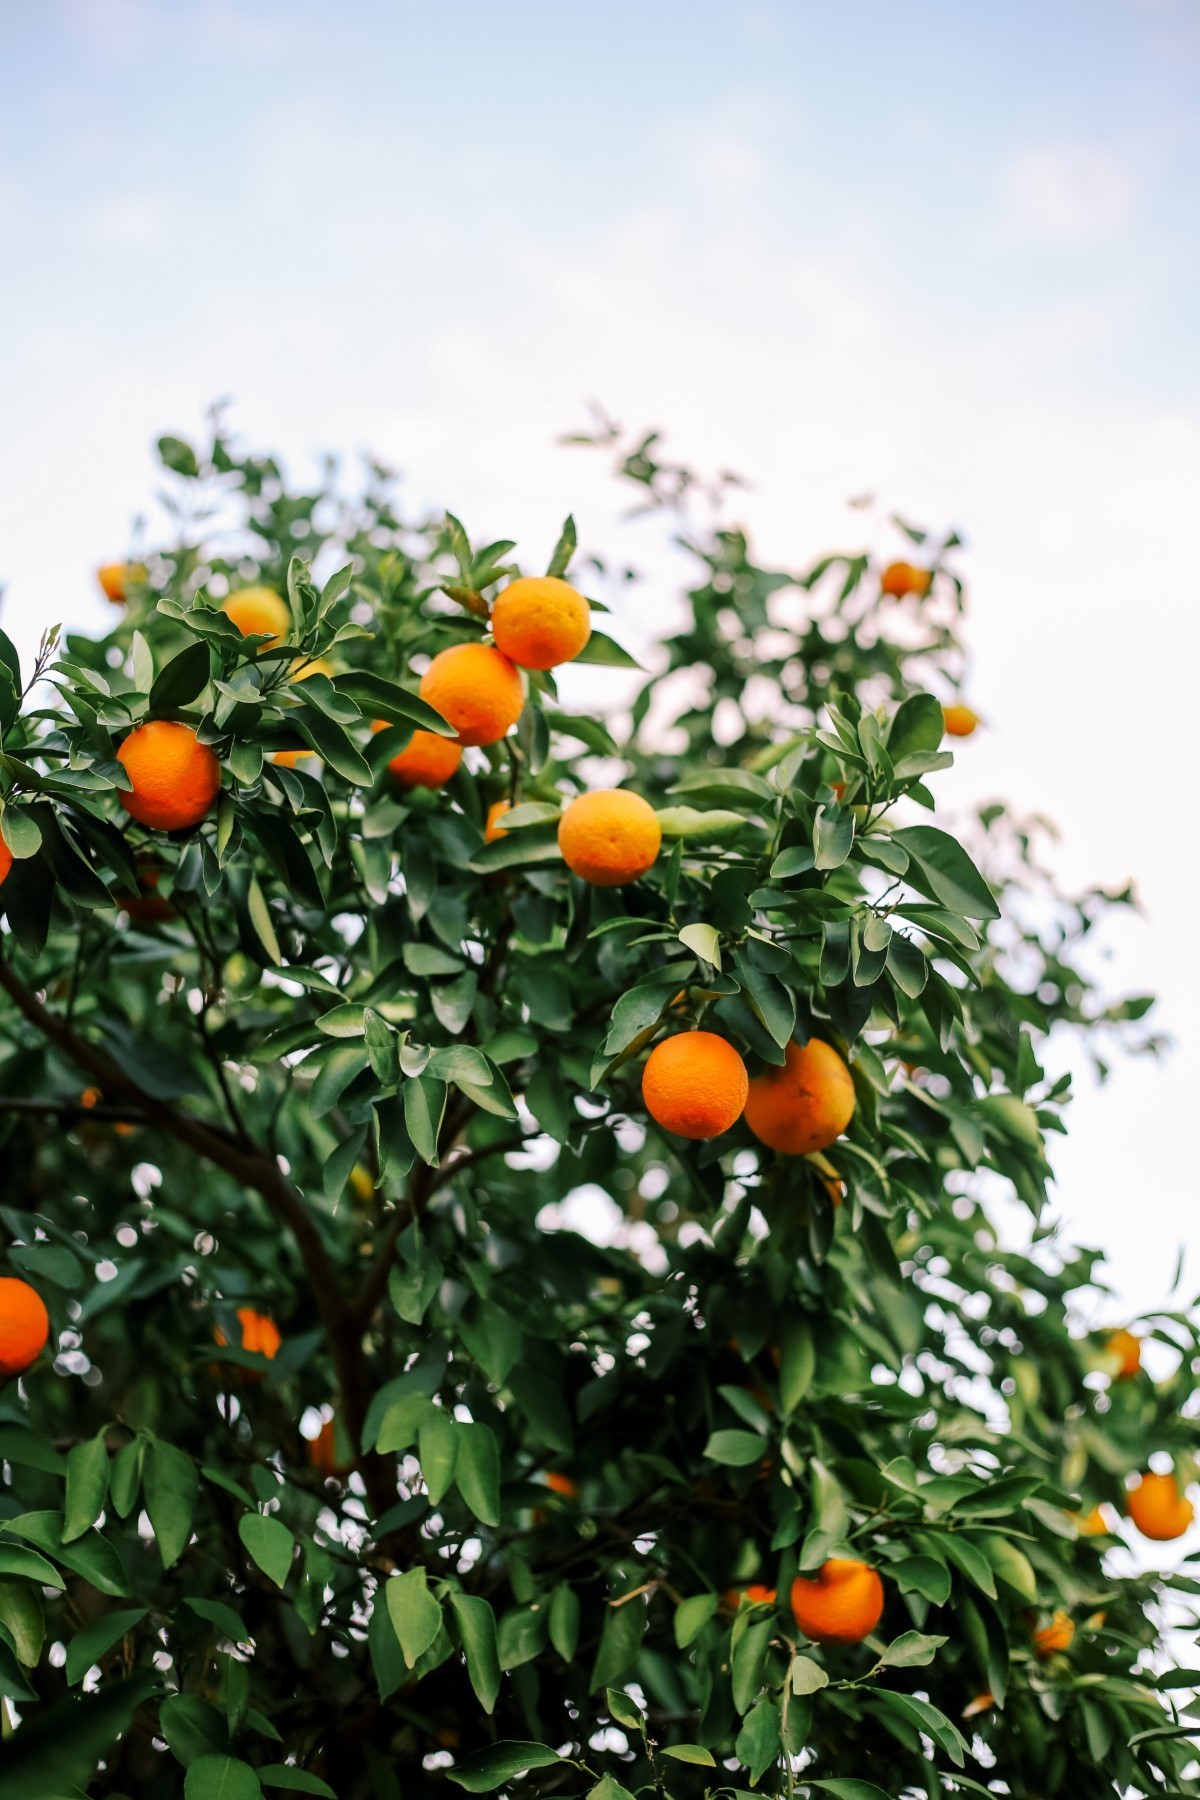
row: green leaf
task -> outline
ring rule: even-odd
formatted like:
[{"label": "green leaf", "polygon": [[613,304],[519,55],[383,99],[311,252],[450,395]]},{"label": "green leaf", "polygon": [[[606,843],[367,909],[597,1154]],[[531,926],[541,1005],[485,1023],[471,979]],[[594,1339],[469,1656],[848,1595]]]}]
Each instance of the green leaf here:
[{"label": "green leaf", "polygon": [[29,1582],[0,1578],[0,1648],[8,1648],[2,1632],[7,1632],[17,1661],[23,1669],[35,1669],[40,1659],[45,1637],[45,1624],[40,1597]]},{"label": "green leaf", "polygon": [[252,1641],[249,1629],[232,1607],[221,1601],[194,1596],[185,1596],[183,1603],[200,1618],[213,1625],[234,1643],[248,1643]]},{"label": "green leaf", "polygon": [[854,1779],[809,1779],[807,1786],[832,1794],[836,1800],[891,1800],[891,1796],[871,1782]]},{"label": "green leaf", "polygon": [[482,1523],[494,1527],[500,1524],[500,1466],[499,1451],[495,1436],[486,1424],[480,1422],[460,1423],[458,1427],[458,1445],[455,1478],[459,1491],[472,1513]]},{"label": "green leaf", "polygon": [[908,852],[910,859],[909,883],[969,921],[999,918],[999,909],[991,891],[968,854],[954,838],[937,828],[924,825],[897,829],[892,836]]},{"label": "green leaf", "polygon": [[629,653],[602,632],[593,630],[588,642],[573,660],[575,664],[593,664],[641,670],[643,666]]},{"label": "green leaf", "polygon": [[681,1649],[686,1648],[698,1635],[715,1613],[719,1604],[719,1596],[715,1593],[705,1593],[687,1598],[677,1607],[674,1617],[674,1633],[676,1645]]},{"label": "green leaf", "polygon": [[619,1605],[608,1605],[605,1610],[600,1640],[588,1691],[611,1687],[630,1677],[634,1667],[647,1623],[646,1606],[640,1595]]},{"label": "green leaf", "polygon": [[259,1569],[281,1590],[288,1576],[296,1542],[290,1530],[278,1519],[256,1512],[243,1514],[238,1523],[238,1534],[245,1549]]},{"label": "green leaf", "polygon": [[814,866],[819,871],[830,871],[842,865],[849,856],[854,840],[854,816],[847,808],[838,808],[832,814],[824,807],[818,812],[814,830]]},{"label": "green leaf", "polygon": [[712,925],[701,923],[695,923],[684,927],[678,935],[681,942],[704,962],[720,972],[722,966],[721,961],[720,935]]},{"label": "green leaf", "polygon": [[270,964],[276,967],[282,966],[283,959],[270,910],[257,876],[253,875],[247,889],[247,911],[254,930]]},{"label": "green leaf", "polygon": [[1036,1577],[1028,1557],[1008,1539],[997,1534],[990,1533],[978,1540],[999,1579],[1014,1591],[1029,1605],[1036,1605],[1038,1597]]},{"label": "green leaf", "polygon": [[241,1760],[225,1755],[202,1755],[190,1764],[185,1777],[184,1790],[185,1800],[259,1800],[262,1791],[259,1779],[253,1768]]},{"label": "green leaf", "polygon": [[578,1596],[568,1583],[563,1582],[555,1589],[549,1610],[548,1627],[550,1642],[564,1662],[573,1661],[578,1644],[581,1616],[581,1608]]},{"label": "green leaf", "polygon": [[148,1608],[140,1607],[106,1614],[78,1631],[68,1642],[65,1671],[68,1684],[74,1686],[82,1680],[92,1665],[98,1663],[102,1657],[146,1616]]},{"label": "green leaf", "polygon": [[439,1159],[438,1136],[446,1099],[446,1084],[424,1075],[407,1079],[403,1088],[404,1117],[407,1130],[418,1155],[431,1167],[436,1167]]},{"label": "green leaf", "polygon": [[67,1475],[62,1543],[68,1543],[80,1537],[96,1520],[103,1508],[108,1486],[109,1459],[103,1429],[96,1437],[74,1446],[67,1456]]},{"label": "green leaf", "polygon": [[948,1640],[945,1636],[927,1636],[915,1631],[909,1631],[897,1638],[884,1649],[879,1658],[880,1665],[886,1667],[911,1667],[926,1666],[932,1662],[937,1652]]},{"label": "green leaf", "polygon": [[18,861],[25,860],[35,855],[42,845],[42,833],[30,810],[9,804],[0,811],[0,830],[14,858]]},{"label": "green leaf", "polygon": [[388,1612],[407,1667],[411,1669],[434,1642],[441,1627],[441,1605],[428,1588],[426,1570],[419,1566],[386,1581],[384,1590]]},{"label": "green leaf", "polygon": [[0,1521],[0,1530],[29,1542],[64,1567],[81,1576],[102,1593],[112,1597],[128,1598],[130,1593],[121,1563],[113,1546],[93,1528],[68,1544],[63,1544],[61,1537],[62,1518],[50,1510],[21,1515]]},{"label": "green leaf", "polygon": [[501,1676],[497,1648],[497,1637],[494,1613],[486,1599],[451,1590],[449,1597],[451,1608],[457,1623],[472,1687],[485,1713],[492,1714],[499,1690]]},{"label": "green leaf", "polygon": [[207,685],[210,675],[210,652],[205,640],[198,640],[191,643],[162,667],[155,678],[149,693],[149,715],[156,718],[170,715],[191,704]]},{"label": "green leaf", "polygon": [[492,1792],[526,1771],[555,1766],[564,1760],[558,1752],[543,1744],[527,1741],[503,1740],[465,1758],[459,1767],[445,1770],[449,1779],[472,1793]]},{"label": "green leaf", "polygon": [[575,522],[573,516],[568,514],[557,542],[552,553],[546,572],[548,576],[560,578],[564,576],[577,547],[577,535]]},{"label": "green leaf", "polygon": [[616,1723],[626,1729],[640,1732],[645,1729],[646,1721],[641,1709],[622,1689],[606,1688],[605,1701],[610,1715]]},{"label": "green leaf", "polygon": [[700,810],[685,804],[657,810],[657,817],[664,839],[703,842],[718,842],[735,836],[746,828],[748,821],[746,814],[723,809]]},{"label": "green leaf", "polygon": [[790,1667],[790,1679],[792,1692],[801,1697],[810,1695],[828,1686],[829,1676],[823,1667],[810,1658],[800,1655],[793,1655]]},{"label": "green leaf", "polygon": [[419,1447],[418,1454],[431,1505],[438,1505],[453,1483],[457,1457],[459,1424],[445,1407],[435,1407],[425,1418],[419,1428],[418,1441]]},{"label": "green leaf", "polygon": [[700,1745],[687,1743],[664,1746],[659,1754],[690,1764],[707,1767],[715,1767],[716,1763],[711,1751]]},{"label": "green leaf", "polygon": [[339,1800],[335,1790],[319,1777],[293,1765],[276,1763],[260,1766],[256,1771],[260,1782],[268,1787],[319,1796],[324,1800]]},{"label": "green leaf", "polygon": [[941,703],[931,694],[916,694],[908,697],[902,702],[892,719],[886,737],[887,752],[894,766],[906,757],[915,753],[936,751],[942,742],[945,726]]},{"label": "green leaf", "polygon": [[749,1771],[752,1785],[756,1785],[763,1774],[776,1760],[780,1749],[780,1714],[778,1705],[773,1699],[765,1697],[748,1713],[735,1742],[735,1755]]},{"label": "green leaf", "polygon": [[84,1793],[93,1782],[98,1765],[105,1759],[116,1739],[127,1730],[136,1709],[157,1689],[156,1677],[144,1673],[128,1681],[106,1684],[98,1693],[32,1709],[27,1719],[0,1743],[0,1788],[5,1800],[40,1800]]},{"label": "green leaf", "polygon": [[747,1466],[761,1461],[766,1453],[766,1446],[762,1437],[754,1433],[735,1429],[722,1429],[714,1432],[710,1435],[703,1454],[709,1459],[725,1465],[738,1467]]},{"label": "green leaf", "polygon": [[194,479],[199,473],[199,464],[194,450],[186,441],[172,435],[166,435],[159,438],[157,442],[158,453],[163,465],[175,473]]},{"label": "green leaf", "polygon": [[145,1455],[144,1486],[146,1509],[153,1529],[164,1568],[169,1568],[175,1563],[189,1541],[199,1485],[198,1473],[191,1458],[174,1446],[156,1439],[149,1444]]}]

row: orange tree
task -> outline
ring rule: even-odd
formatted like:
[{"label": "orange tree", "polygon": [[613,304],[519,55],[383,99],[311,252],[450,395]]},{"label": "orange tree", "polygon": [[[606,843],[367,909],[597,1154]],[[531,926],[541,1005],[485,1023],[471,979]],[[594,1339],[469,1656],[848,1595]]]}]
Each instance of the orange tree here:
[{"label": "orange tree", "polygon": [[[1200,1592],[1187,1575],[1130,1574],[1119,1540],[1176,1539],[1187,1525],[1197,1426],[1185,1413],[1199,1346],[1186,1310],[1109,1337],[1089,1329],[1098,1262],[1039,1222],[1069,1083],[1042,1067],[1051,1032],[1105,1061],[1148,1003],[1105,1004],[1087,976],[1082,940],[1118,895],[1059,896],[1037,870],[1030,829],[991,806],[959,837],[932,821],[945,732],[967,736],[955,546],[909,529],[908,562],[836,555],[803,572],[762,567],[737,529],[681,523],[695,571],[682,624],[638,693],[626,731],[558,704],[555,665],[630,663],[580,598],[604,566],[573,561],[571,524],[537,580],[507,541],[476,545],[455,518],[405,522],[382,469],[353,493],[291,490],[274,460],[242,455],[218,425],[204,450],[164,438],[177,538],[103,574],[114,626],[100,641],[49,633],[33,670],[0,638],[2,819],[0,1376],[0,1786],[7,1800],[74,1792],[237,1800],[280,1789],[356,1800],[507,1789],[625,1800],[630,1794],[1061,1795],[1200,1794],[1186,1709],[1197,1673],[1171,1669],[1162,1644],[1168,1590]],[[620,471],[672,522],[695,480],[646,441],[616,450]],[[1017,1198],[1033,1229],[1001,1238],[988,1212]],[[1164,1380],[1141,1369],[1144,1336],[1156,1337]]]}]

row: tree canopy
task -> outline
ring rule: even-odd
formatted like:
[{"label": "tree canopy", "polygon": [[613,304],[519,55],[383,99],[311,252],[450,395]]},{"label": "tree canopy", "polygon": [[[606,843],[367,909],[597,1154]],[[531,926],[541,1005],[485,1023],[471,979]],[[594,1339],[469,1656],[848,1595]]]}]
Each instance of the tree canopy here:
[{"label": "tree canopy", "polygon": [[[570,519],[552,553],[474,539],[454,515],[405,519],[386,469],[297,491],[274,458],[244,454],[218,417],[205,446],[161,439],[173,530],[107,573],[113,629],[96,639],[50,631],[31,670],[0,633],[1,833],[12,864],[0,887],[0,1275],[29,1284],[50,1309],[51,1350],[0,1392],[0,1788],[8,1800],[72,1793],[241,1800],[275,1790],[379,1800],[498,1789],[622,1800],[636,1793],[880,1796],[1200,1794],[1190,1671],[1173,1669],[1162,1645],[1166,1598],[1200,1593],[1187,1572],[1130,1573],[1127,1481],[1141,1473],[1195,1479],[1195,1309],[1182,1304],[1140,1324],[1174,1372],[1152,1381],[1135,1338],[1088,1329],[1100,1259],[1064,1241],[1047,1213],[1048,1145],[1062,1128],[1071,1079],[1045,1073],[1052,1035],[1106,1067],[1116,1047],[1144,1048],[1147,999],[1104,996],[1090,978],[1087,937],[1132,892],[1062,895],[1039,865],[1039,826],[994,803],[952,832],[934,810],[966,657],[959,539],[891,522],[907,562],[856,549],[803,569],[765,568],[716,495],[647,439],[593,434],[690,558],[684,617],[623,712],[605,700],[636,666],[600,604],[625,581],[624,564],[578,553]],[[440,786],[408,786],[389,768],[418,730],[444,746],[454,731],[417,690],[428,658],[488,638],[491,604],[512,578],[548,569],[591,600],[595,706],[564,711],[552,669],[524,671],[514,731],[466,751]],[[711,1138],[664,1131],[642,1096],[653,1048],[694,1030],[726,1040],[756,1083],[815,1042],[854,1080],[849,1129],[811,1152],[773,1150],[743,1116]],[[127,739],[151,720],[185,725],[219,765],[220,792],[197,824],[167,832],[130,815]],[[573,795],[620,787],[650,803],[662,847],[640,878],[611,886],[569,872],[558,828]],[[876,1572],[883,1611],[863,1634],[806,1635],[797,1598],[841,1564]],[[245,631],[223,608],[229,595],[265,587],[286,603],[286,628]],[[1013,1197],[1031,1216],[1028,1245],[996,1223]]]}]

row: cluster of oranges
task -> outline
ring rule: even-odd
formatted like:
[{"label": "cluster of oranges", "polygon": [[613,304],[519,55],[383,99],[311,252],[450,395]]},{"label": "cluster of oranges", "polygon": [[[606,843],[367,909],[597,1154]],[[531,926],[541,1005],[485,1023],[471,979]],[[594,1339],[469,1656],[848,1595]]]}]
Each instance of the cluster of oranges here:
[{"label": "cluster of oranges", "polygon": [[642,1098],[651,1116],[662,1128],[689,1139],[710,1139],[726,1131],[742,1116],[758,1141],[786,1156],[809,1155],[827,1148],[847,1129],[855,1109],[854,1083],[844,1062],[831,1046],[814,1036],[804,1046],[789,1041],[782,1066],[769,1066],[751,1080],[741,1056],[728,1041],[706,1030],[688,1030],[666,1038],[653,1049],[643,1071]]}]

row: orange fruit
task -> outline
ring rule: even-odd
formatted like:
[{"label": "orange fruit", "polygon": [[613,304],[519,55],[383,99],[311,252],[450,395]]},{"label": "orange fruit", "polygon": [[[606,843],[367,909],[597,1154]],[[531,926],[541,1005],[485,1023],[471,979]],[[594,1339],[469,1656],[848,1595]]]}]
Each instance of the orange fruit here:
[{"label": "orange fruit", "polygon": [[513,662],[527,669],[543,671],[574,659],[581,652],[591,636],[590,609],[587,600],[566,581],[553,577],[523,577],[510,582],[494,603],[491,614],[491,627],[497,648]]},{"label": "orange fruit", "polygon": [[307,758],[316,754],[311,748],[306,746],[302,748],[274,752],[272,756],[272,762],[276,765],[294,769]]},{"label": "orange fruit", "polygon": [[1129,1379],[1137,1375],[1141,1368],[1140,1345],[1140,1338],[1124,1327],[1108,1335],[1105,1348],[1109,1355],[1117,1358],[1119,1363],[1115,1379],[1120,1380]]},{"label": "orange fruit", "polygon": [[546,1472],[545,1481],[547,1486],[554,1492],[567,1500],[578,1500],[580,1496],[580,1490],[578,1484],[568,1474],[558,1471],[551,1470]]},{"label": "orange fruit", "polygon": [[117,903],[120,910],[139,923],[157,923],[175,919],[178,915],[171,903],[157,894],[162,872],[161,866],[153,858],[141,857],[136,860],[136,866],[139,892],[137,896],[120,896]]},{"label": "orange fruit", "polygon": [[[236,1315],[239,1323],[242,1349],[249,1352],[259,1353],[269,1360],[273,1359],[281,1346],[282,1338],[279,1329],[271,1317],[250,1307],[240,1307]],[[228,1341],[219,1325],[214,1331],[214,1339],[219,1346],[225,1346]]]},{"label": "orange fruit", "polygon": [[770,1588],[763,1584],[750,1584],[743,1587],[729,1587],[722,1596],[723,1604],[729,1610],[736,1611],[743,1599],[749,1604],[776,1604],[777,1592],[775,1588]]},{"label": "orange fruit", "polygon": [[968,737],[975,731],[979,723],[978,715],[969,707],[961,703],[956,703],[942,707],[946,734],[955,737]]},{"label": "orange fruit", "polygon": [[1037,1655],[1041,1658],[1047,1658],[1055,1654],[1066,1653],[1075,1635],[1075,1626],[1069,1615],[1061,1609],[1056,1609],[1052,1616],[1051,1623],[1034,1632],[1034,1642]]},{"label": "orange fruit", "polygon": [[419,694],[457,731],[459,744],[473,746],[489,745],[502,739],[520,716],[524,702],[524,687],[516,667],[500,650],[475,641],[451,647],[436,655],[420,681]]},{"label": "orange fruit", "polygon": [[[439,789],[452,777],[461,762],[462,747],[456,740],[417,728],[403,750],[389,761],[388,768],[404,788],[411,789],[418,786],[430,789]],[[375,733],[387,728],[388,721],[376,720],[372,728]]]},{"label": "orange fruit", "polygon": [[783,1068],[767,1067],[750,1081],[744,1116],[749,1129],[767,1146],[788,1155],[804,1155],[827,1148],[848,1126],[855,1110],[853,1081],[845,1064],[833,1047],[814,1037],[803,1048],[794,1042],[787,1043]]},{"label": "orange fruit", "polygon": [[157,719],[133,730],[115,753],[130,780],[132,792],[117,794],[126,811],[146,826],[169,831],[187,828],[198,824],[210,810],[221,787],[221,767],[212,749],[200,743],[194,730],[189,725]]},{"label": "orange fruit", "polygon": [[490,806],[487,814],[484,834],[485,842],[493,842],[507,835],[506,830],[499,825],[498,821],[506,813],[511,810],[511,803],[506,800],[499,800]]},{"label": "orange fruit", "polygon": [[221,610],[235,625],[242,635],[265,634],[269,641],[261,648],[272,648],[288,636],[292,622],[288,605],[278,593],[266,586],[251,586],[243,589],[229,596],[222,604]]},{"label": "orange fruit", "polygon": [[1080,1536],[1094,1536],[1110,1533],[1110,1528],[1102,1506],[1098,1503],[1089,1512],[1071,1515]]},{"label": "orange fruit", "polygon": [[995,1707],[995,1699],[990,1690],[985,1690],[972,1699],[963,1710],[961,1715],[962,1719],[969,1719],[991,1710]]},{"label": "orange fruit", "polygon": [[1137,1477],[1126,1498],[1126,1508],[1129,1518],[1144,1537],[1157,1541],[1169,1541],[1182,1536],[1192,1523],[1194,1515],[1192,1503],[1180,1493],[1175,1474],[1161,1474],[1148,1471]]},{"label": "orange fruit", "polygon": [[882,1616],[884,1604],[884,1588],[878,1573],[864,1562],[850,1558],[834,1558],[825,1562],[815,1580],[797,1576],[791,1587],[791,1606],[798,1628],[816,1643],[858,1643],[873,1631]]},{"label": "orange fruit", "polygon": [[49,1317],[44,1303],[35,1289],[22,1279],[4,1276],[0,1281],[0,1380],[7,1380],[22,1374],[38,1359],[49,1337]]},{"label": "orange fruit", "polygon": [[122,604],[127,600],[129,586],[144,584],[148,578],[147,567],[141,563],[118,562],[101,566],[97,571],[97,578],[102,590],[109,601],[115,604]]},{"label": "orange fruit", "polygon": [[13,856],[6,842],[0,836],[0,886],[5,881],[12,868]]},{"label": "orange fruit", "polygon": [[891,563],[884,569],[881,579],[881,592],[885,595],[896,598],[902,598],[912,593],[922,597],[928,593],[932,579],[932,573],[905,561],[898,560]]},{"label": "orange fruit", "polygon": [[89,1087],[82,1092],[80,1098],[80,1105],[84,1108],[89,1110],[95,1107],[102,1099],[102,1091],[96,1087]]},{"label": "orange fruit", "polygon": [[749,1083],[745,1064],[736,1049],[718,1034],[695,1029],[666,1038],[653,1048],[642,1074],[642,1098],[651,1116],[665,1129],[688,1139],[710,1139],[729,1129],[740,1116],[745,1105]]},{"label": "orange fruit", "polygon": [[600,886],[615,886],[638,879],[654,864],[661,846],[661,828],[655,811],[643,797],[624,789],[609,789],[582,794],[568,804],[558,825],[558,844],[568,868],[586,882]]}]

